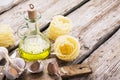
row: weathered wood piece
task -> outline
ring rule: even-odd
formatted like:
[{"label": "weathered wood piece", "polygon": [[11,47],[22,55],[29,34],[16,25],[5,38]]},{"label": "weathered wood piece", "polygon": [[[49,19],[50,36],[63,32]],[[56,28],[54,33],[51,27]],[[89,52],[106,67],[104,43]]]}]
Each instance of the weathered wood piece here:
[{"label": "weathered wood piece", "polygon": [[63,77],[69,77],[79,75],[79,76],[82,75],[87,74],[92,72],[89,65],[87,64],[76,64],[78,65],[73,65],[60,67],[60,75]]},{"label": "weathered wood piece", "polygon": [[63,15],[68,13],[76,7],[80,7],[78,6],[84,4],[82,3],[89,0],[28,0],[30,1],[25,1],[25,2],[15,7],[1,15],[0,16],[0,23],[6,24],[10,24],[12,28],[14,31],[14,32],[16,39],[16,43],[17,45],[19,41],[19,37],[18,39],[16,32],[17,34],[17,28],[20,26],[24,26],[25,24],[24,15],[26,12],[28,8],[28,4],[32,3],[33,4],[34,4],[36,8],[37,8],[39,12],[41,12],[42,17],[41,20],[41,28],[45,27],[45,25],[47,25],[53,16],[58,15]]},{"label": "weathered wood piece", "polygon": [[73,29],[70,34],[70,35],[74,36],[79,39],[79,40],[81,47],[79,57],[74,61],[68,64],[75,64],[81,62],[87,57],[98,47],[103,43],[109,38],[111,37],[111,35],[115,33],[120,27],[119,24],[120,26],[120,0],[113,0],[115,1],[109,0],[103,0],[95,1],[97,0],[93,0],[87,3],[83,6],[66,17],[69,17],[72,21],[74,25]]},{"label": "weathered wood piece", "polygon": [[89,58],[84,61],[84,63],[88,63],[89,61],[90,66],[92,69],[92,74],[88,75],[89,76],[79,78],[71,79],[72,80],[120,80],[120,30],[116,32],[115,35],[114,35],[102,45],[93,53],[91,54],[93,55],[89,56]]}]

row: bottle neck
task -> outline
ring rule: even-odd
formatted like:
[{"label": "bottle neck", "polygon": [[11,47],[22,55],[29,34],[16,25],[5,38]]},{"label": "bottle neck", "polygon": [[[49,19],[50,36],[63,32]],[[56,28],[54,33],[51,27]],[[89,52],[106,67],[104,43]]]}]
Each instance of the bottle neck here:
[{"label": "bottle neck", "polygon": [[32,20],[27,20],[27,23],[26,24],[29,29],[29,33],[32,34],[38,34],[39,32],[39,21],[38,20],[30,21]]}]

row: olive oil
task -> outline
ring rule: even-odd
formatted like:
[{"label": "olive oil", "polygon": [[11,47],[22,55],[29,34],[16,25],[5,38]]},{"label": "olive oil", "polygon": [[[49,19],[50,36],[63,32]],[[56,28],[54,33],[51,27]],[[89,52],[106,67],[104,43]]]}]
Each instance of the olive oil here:
[{"label": "olive oil", "polygon": [[20,57],[21,57],[27,61],[34,61],[44,59],[48,57],[50,52],[50,45],[49,41],[46,40],[44,36],[44,39],[42,34],[42,36],[39,36],[38,34],[36,35],[30,35],[24,38],[21,42],[19,46],[19,51],[20,55],[19,53]]},{"label": "olive oil", "polygon": [[24,60],[28,62],[33,61],[39,60],[40,59],[44,59],[48,57],[49,56],[50,48],[47,49],[41,53],[32,54],[32,53],[25,52],[24,50],[20,49],[19,48],[20,55]]}]

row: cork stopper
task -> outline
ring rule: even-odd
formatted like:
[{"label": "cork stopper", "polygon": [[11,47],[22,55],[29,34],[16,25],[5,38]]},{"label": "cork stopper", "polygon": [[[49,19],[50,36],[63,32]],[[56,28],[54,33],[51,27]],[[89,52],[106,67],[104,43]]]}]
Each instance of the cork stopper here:
[{"label": "cork stopper", "polygon": [[33,20],[37,18],[37,12],[33,4],[29,4],[30,9],[28,11],[28,15],[29,19],[32,19]]}]

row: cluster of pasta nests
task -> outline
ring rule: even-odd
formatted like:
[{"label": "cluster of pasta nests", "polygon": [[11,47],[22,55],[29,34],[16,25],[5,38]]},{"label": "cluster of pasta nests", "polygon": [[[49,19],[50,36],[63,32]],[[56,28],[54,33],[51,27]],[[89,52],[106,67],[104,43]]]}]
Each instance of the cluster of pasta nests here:
[{"label": "cluster of pasta nests", "polygon": [[55,40],[54,47],[54,51],[57,57],[62,60],[67,61],[73,61],[79,54],[80,49],[80,45],[77,39],[76,38],[69,35],[68,35],[69,33],[72,29],[72,24],[70,19],[66,17],[62,16],[58,15],[60,16],[55,16],[51,22],[49,28],[47,30],[47,34],[50,39]]}]

